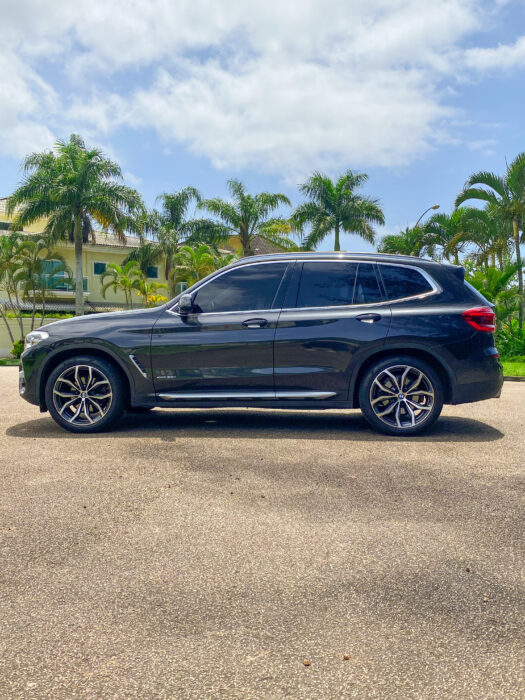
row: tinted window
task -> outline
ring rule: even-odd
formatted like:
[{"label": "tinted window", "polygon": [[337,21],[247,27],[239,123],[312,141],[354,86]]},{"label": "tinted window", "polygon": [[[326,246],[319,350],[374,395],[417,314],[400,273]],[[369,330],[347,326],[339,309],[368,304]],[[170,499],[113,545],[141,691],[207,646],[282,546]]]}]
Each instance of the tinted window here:
[{"label": "tinted window", "polygon": [[106,270],[106,263],[102,262],[94,262],[93,266],[95,275],[103,275]]},{"label": "tinted window", "polygon": [[297,307],[314,307],[348,305],[352,303],[357,267],[357,263],[335,262],[304,262],[297,300]]},{"label": "tinted window", "polygon": [[158,267],[156,266],[147,266],[146,271],[146,277],[154,279],[158,278]]},{"label": "tinted window", "polygon": [[400,267],[382,264],[380,268],[388,299],[391,300],[415,296],[427,293],[432,291],[432,287],[428,281],[422,276],[418,270],[408,267]]},{"label": "tinted window", "polygon": [[214,312],[253,310],[263,310],[271,308],[283,276],[287,263],[251,265],[235,269],[213,280],[197,291],[194,301],[197,311],[205,313]]},{"label": "tinted window", "polygon": [[380,302],[382,298],[375,270],[373,265],[359,263],[355,287],[353,304],[363,304],[376,303]]}]

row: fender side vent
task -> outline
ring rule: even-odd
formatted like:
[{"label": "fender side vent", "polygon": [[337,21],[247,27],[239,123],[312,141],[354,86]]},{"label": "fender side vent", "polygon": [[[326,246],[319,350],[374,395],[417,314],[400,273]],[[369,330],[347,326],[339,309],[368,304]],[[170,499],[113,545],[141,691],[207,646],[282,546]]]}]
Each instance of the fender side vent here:
[{"label": "fender side vent", "polygon": [[147,372],[145,368],[141,362],[137,358],[134,354],[129,354],[129,356],[132,362],[141,374],[147,379],[148,377]]}]

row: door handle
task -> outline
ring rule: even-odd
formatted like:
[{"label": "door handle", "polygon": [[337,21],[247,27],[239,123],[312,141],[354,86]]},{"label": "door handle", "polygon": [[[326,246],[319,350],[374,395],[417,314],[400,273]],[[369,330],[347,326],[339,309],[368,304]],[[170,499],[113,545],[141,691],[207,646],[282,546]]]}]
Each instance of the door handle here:
[{"label": "door handle", "polygon": [[267,319],[261,318],[251,318],[253,319],[248,319],[242,322],[242,326],[249,328],[261,328],[267,325],[268,323]]},{"label": "door handle", "polygon": [[381,320],[381,315],[376,313],[366,313],[356,316],[356,319],[362,322],[371,324]]}]

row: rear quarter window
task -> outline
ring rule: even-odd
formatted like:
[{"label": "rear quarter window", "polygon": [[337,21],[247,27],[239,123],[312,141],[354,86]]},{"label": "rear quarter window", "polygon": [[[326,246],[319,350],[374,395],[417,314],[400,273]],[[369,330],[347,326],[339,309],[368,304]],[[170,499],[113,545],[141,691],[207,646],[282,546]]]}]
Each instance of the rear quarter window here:
[{"label": "rear quarter window", "polygon": [[387,297],[390,300],[402,299],[422,295],[433,291],[433,288],[429,281],[415,268],[381,264],[379,267],[384,284]]}]

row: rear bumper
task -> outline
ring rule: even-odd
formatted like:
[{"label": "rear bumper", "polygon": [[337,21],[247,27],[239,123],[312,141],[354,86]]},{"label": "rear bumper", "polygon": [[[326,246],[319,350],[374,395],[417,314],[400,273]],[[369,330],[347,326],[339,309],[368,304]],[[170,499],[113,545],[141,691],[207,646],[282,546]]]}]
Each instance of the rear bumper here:
[{"label": "rear bumper", "polygon": [[467,403],[500,397],[503,383],[503,371],[502,366],[498,359],[494,357],[477,363],[470,363],[457,377],[458,381],[453,388],[451,404],[456,404]]}]

